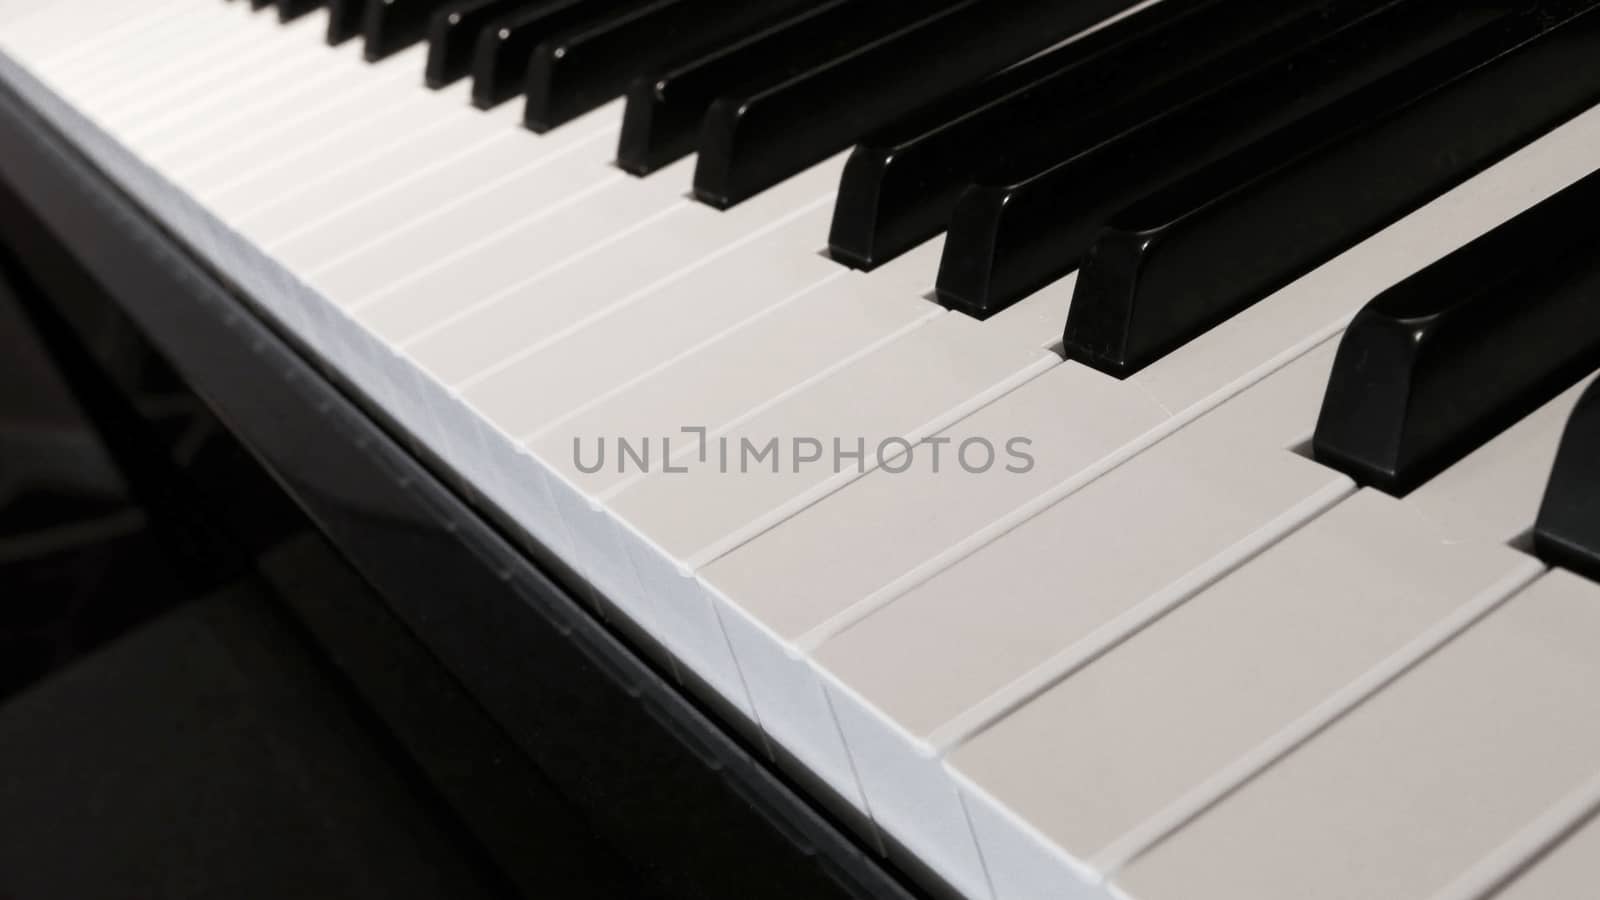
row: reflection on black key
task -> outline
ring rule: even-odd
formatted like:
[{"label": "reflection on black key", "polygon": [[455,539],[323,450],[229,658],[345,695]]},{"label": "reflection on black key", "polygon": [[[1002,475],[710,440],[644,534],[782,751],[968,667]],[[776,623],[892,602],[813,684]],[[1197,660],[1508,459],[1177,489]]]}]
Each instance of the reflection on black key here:
[{"label": "reflection on black key", "polygon": [[368,0],[327,0],[329,11],[327,42],[331,45],[337,45],[353,38],[361,36],[364,23]]},{"label": "reflection on black key", "polygon": [[[851,153],[842,178],[830,234],[830,251],[835,260],[870,271],[945,229],[960,191],[983,169],[1003,164],[1011,151],[1031,143],[1071,140],[1085,117],[1188,75],[1195,67],[1292,20],[1314,15],[1317,28],[1327,28],[1329,0],[1204,0],[1191,4],[1158,4],[921,109],[864,138]],[[1199,90],[1193,79],[1185,79],[1186,90]]]},{"label": "reflection on black key", "polygon": [[429,25],[429,53],[425,75],[426,85],[437,90],[471,75],[474,51],[480,34],[499,17],[533,4],[538,0],[461,0],[437,12]]},{"label": "reflection on black key", "polygon": [[628,92],[618,151],[618,166],[631,173],[643,176],[693,152],[705,111],[721,93],[762,73],[779,69],[787,71],[809,64],[813,59],[843,52],[871,34],[862,26],[886,21],[895,10],[868,6],[855,0],[816,0],[809,9],[781,19],[740,40],[671,65],[662,72],[634,83]]},{"label": "reflection on black key", "polygon": [[1594,580],[1600,580],[1600,382],[1585,391],[1567,425],[1535,527],[1534,542],[1536,552],[1546,562],[1569,569]]},{"label": "reflection on black key", "polygon": [[669,61],[723,47],[814,4],[814,0],[748,0],[731,8],[714,0],[659,0],[538,45],[531,58],[525,88],[527,99],[525,122],[535,132],[553,128],[620,95],[634,79]]},{"label": "reflection on black key", "polygon": [[1600,9],[1571,13],[1577,2],[1505,18],[1386,79],[1115,215],[1087,254],[1079,275],[1063,342],[1068,356],[1117,376],[1127,376],[1467,178],[1600,100]]},{"label": "reflection on black key", "polygon": [[648,4],[651,0],[543,0],[495,21],[494,25],[481,33],[474,53],[473,74],[473,103],[481,108],[491,108],[520,94],[524,87],[531,56],[538,45],[571,30]]},{"label": "reflection on black key", "polygon": [[983,319],[1073,270],[1105,221],[1121,208],[1414,61],[1485,24],[1520,1],[1463,4],[1453,0],[1403,0],[1373,12],[1371,3],[1342,3],[1329,7],[1326,25],[1313,18],[1298,21],[1134,100],[1082,116],[1052,142],[1012,152],[1007,168],[987,175],[961,195],[953,211],[937,284],[941,303]]},{"label": "reflection on black key", "polygon": [[843,149],[866,132],[914,108],[1003,69],[1134,6],[1137,0],[1075,0],[1044,4],[1031,0],[970,0],[940,12],[911,16],[899,27],[853,51],[802,72],[769,79],[719,99],[709,109],[701,137],[694,187],[697,198],[720,209],[731,206]]},{"label": "reflection on black key", "polygon": [[1600,229],[1593,227],[1600,204],[1600,173],[1578,183],[1404,281],[1372,301],[1354,319],[1341,341],[1315,433],[1315,458],[1364,483],[1395,494],[1405,494],[1559,394],[1600,365]]},{"label": "reflection on black key", "polygon": [[325,5],[328,0],[277,0],[277,7],[280,21],[286,23],[297,19]]},{"label": "reflection on black key", "polygon": [[428,26],[433,15],[448,4],[449,0],[371,0],[367,7],[363,28],[365,43],[364,54],[368,61],[376,62],[420,42],[427,36]]}]

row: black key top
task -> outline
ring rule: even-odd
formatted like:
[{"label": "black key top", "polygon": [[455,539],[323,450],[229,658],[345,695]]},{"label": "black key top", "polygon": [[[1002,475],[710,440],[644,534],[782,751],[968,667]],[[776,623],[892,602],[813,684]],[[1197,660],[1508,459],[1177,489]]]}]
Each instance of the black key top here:
[{"label": "black key top", "polygon": [[1584,392],[1567,424],[1534,530],[1534,550],[1547,563],[1569,569],[1593,580],[1600,580],[1600,382]]},{"label": "black key top", "polygon": [[371,0],[367,7],[363,28],[365,42],[364,55],[369,62],[377,62],[426,39],[430,21],[435,14],[448,4],[450,0]]},{"label": "black key top", "polygon": [[[837,261],[870,271],[945,229],[959,193],[983,169],[1003,162],[1010,149],[1047,141],[1070,140],[1084,117],[1186,76],[1192,69],[1293,20],[1311,16],[1323,28],[1331,26],[1328,0],[1205,0],[1189,4],[1161,3],[930,105],[864,138],[851,153],[842,178],[830,233],[830,252]],[[1185,89],[1199,89],[1189,78]]]},{"label": "black key top", "polygon": [[701,138],[694,187],[697,198],[717,208],[727,208],[822,160],[895,117],[1018,62],[1135,5],[1138,0],[1063,0],[1043,5],[1034,0],[970,0],[949,9],[917,17],[854,51],[806,71],[776,78],[717,100],[708,111]]},{"label": "black key top", "polygon": [[329,19],[326,41],[331,45],[339,45],[348,40],[361,36],[365,18],[368,0],[327,0],[329,11]]},{"label": "black key top", "polygon": [[544,0],[498,20],[481,34],[473,57],[473,103],[482,109],[490,108],[519,95],[525,86],[531,56],[539,44],[572,30],[648,4],[653,0]]},{"label": "black key top", "polygon": [[1012,151],[1007,167],[986,175],[962,194],[953,210],[937,283],[941,303],[983,319],[1073,270],[1107,218],[1135,201],[1428,54],[1522,3],[1459,3],[1454,0],[1404,0],[1373,11],[1372,5],[1359,2],[1331,6],[1329,25],[1303,19],[1186,74],[1184,78],[1120,105],[1093,111],[1056,132],[1054,141]]},{"label": "black key top", "polygon": [[1120,377],[1132,373],[1504,157],[1600,99],[1600,13],[1591,0],[1569,0],[1505,18],[1402,71],[1115,215],[1089,252],[1080,271],[1064,337],[1066,355]]},{"label": "black key top", "polygon": [[629,88],[619,143],[618,166],[635,175],[646,175],[693,152],[705,112],[720,93],[774,67],[796,68],[818,57],[839,53],[863,40],[866,27],[884,20],[887,10],[850,0],[818,0],[811,8],[782,19],[730,45],[681,62],[652,77],[639,80]]},{"label": "black key top", "polygon": [[813,5],[815,0],[747,0],[731,9],[717,0],[661,0],[540,44],[531,57],[525,89],[527,97],[525,123],[535,131],[546,131],[619,96],[633,80],[670,60],[696,55],[727,44]]},{"label": "black key top", "polygon": [[328,0],[276,0],[280,22],[287,23],[293,21],[325,5]]},{"label": "black key top", "polygon": [[435,89],[443,88],[471,74],[474,53],[480,34],[500,17],[534,4],[538,0],[464,0],[438,11],[429,25],[429,53],[425,74],[426,85]]},{"label": "black key top", "polygon": [[1593,226],[1600,205],[1600,173],[1588,177],[1381,294],[1355,317],[1340,343],[1313,441],[1316,458],[1366,484],[1397,495],[1405,494],[1559,394],[1600,365],[1600,230]]}]

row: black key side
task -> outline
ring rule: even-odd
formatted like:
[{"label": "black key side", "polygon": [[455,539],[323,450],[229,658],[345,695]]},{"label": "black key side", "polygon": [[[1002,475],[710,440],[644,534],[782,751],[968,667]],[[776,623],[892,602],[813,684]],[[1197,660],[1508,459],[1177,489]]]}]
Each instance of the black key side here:
[{"label": "black key side", "polygon": [[1009,168],[982,176],[961,195],[953,211],[937,282],[938,298],[947,306],[984,319],[1076,268],[1104,222],[1122,208],[1409,64],[1520,5],[1521,1],[1461,3],[1456,0],[1400,0],[1377,9],[1359,1],[1328,8],[1327,24],[1303,19],[1187,74],[1182,80],[1081,120],[1053,143],[1014,151]]},{"label": "black key side", "polygon": [[363,26],[365,59],[370,62],[380,61],[425,39],[431,19],[450,0],[372,0],[368,3]]},{"label": "black key side", "polygon": [[1384,292],[1358,313],[1341,339],[1312,444],[1317,459],[1363,483],[1399,496],[1409,492],[1600,367],[1600,230],[1592,226],[1600,206],[1600,175],[1589,176]]},{"label": "black key side", "polygon": [[473,59],[473,104],[487,110],[517,96],[524,87],[531,55],[538,45],[571,29],[647,4],[651,0],[544,0],[499,19],[480,33]]},{"label": "black key side", "polygon": [[869,271],[943,231],[960,191],[983,170],[1004,165],[1012,149],[1052,140],[1069,140],[1085,117],[1182,77],[1199,65],[1303,15],[1327,21],[1330,0],[1205,0],[1190,4],[1158,4],[925,107],[862,139],[847,160],[831,225],[830,251],[835,260]]},{"label": "black key side", "polygon": [[322,7],[326,4],[328,0],[277,0],[277,7],[280,22],[287,23],[293,21]]},{"label": "black key side", "polygon": [[362,35],[368,0],[327,0],[329,11],[329,19],[326,40],[329,45],[338,45]]},{"label": "black key side", "polygon": [[1129,375],[1482,170],[1600,100],[1600,11],[1584,0],[1511,16],[1141,202],[1113,218],[1087,254],[1080,271],[1064,337],[1067,356],[1120,377]]},{"label": "black key side", "polygon": [[667,62],[721,47],[814,5],[814,0],[746,0],[732,9],[716,0],[662,0],[540,44],[532,55],[527,71],[525,123],[535,131],[546,131],[621,95],[631,82]]},{"label": "black key side", "polygon": [[702,133],[694,182],[695,197],[715,207],[727,208],[830,156],[894,117],[1001,70],[1130,8],[1138,0],[1061,0],[1043,5],[1033,0],[972,0],[916,18],[853,51],[803,72],[783,75],[720,98],[709,108]]},{"label": "black key side", "polygon": [[1600,580],[1600,382],[1585,391],[1568,421],[1536,523],[1533,536],[1535,552],[1547,563],[1569,569],[1592,580]]},{"label": "black key side", "polygon": [[427,87],[438,89],[448,86],[471,74],[475,47],[481,33],[498,18],[532,4],[538,0],[464,0],[437,12],[430,23],[428,32],[429,52],[425,73]]},{"label": "black key side", "polygon": [[[726,46],[671,65],[656,75],[636,81],[628,91],[617,162],[624,170],[637,175],[646,174],[693,153],[706,112],[718,97],[756,79],[801,72],[825,60],[847,53],[896,26],[904,17],[898,5],[869,3],[864,0],[820,0],[810,9],[782,20]],[[929,0],[927,7],[945,6],[960,0]]]}]

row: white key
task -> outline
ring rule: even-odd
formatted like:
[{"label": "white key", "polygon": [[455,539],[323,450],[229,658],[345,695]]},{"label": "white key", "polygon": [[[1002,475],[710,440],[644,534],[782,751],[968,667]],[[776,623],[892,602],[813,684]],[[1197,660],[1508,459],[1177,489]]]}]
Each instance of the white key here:
[{"label": "white key", "polygon": [[[529,439],[530,450],[586,497],[603,498],[639,477],[619,470],[614,459],[596,473],[578,469],[573,453],[574,441],[606,436],[628,433],[636,437],[678,435],[684,425],[718,431],[758,411],[762,406],[943,312],[942,308],[924,299],[926,274],[935,270],[943,243],[940,237],[868,274],[847,270],[720,336],[711,344],[679,358]],[[424,367],[437,367],[439,358],[426,355],[434,344],[428,341],[407,351]]]},{"label": "white key", "polygon": [[[710,600],[691,576],[695,568],[841,486],[875,464],[874,451],[888,438],[919,439],[1059,363],[1059,357],[1041,348],[1059,334],[1068,298],[1057,289],[1045,289],[985,323],[954,313],[943,314],[794,392],[720,434],[709,435],[713,446],[706,465],[694,464],[686,475],[655,471],[610,498],[607,505],[617,524],[615,549],[593,567],[627,571],[630,562],[639,582],[628,594],[654,598],[662,641],[694,672],[728,696],[743,699],[743,686]],[[791,469],[787,457],[777,473],[756,462],[741,474],[738,457],[745,442],[758,449],[775,440],[787,446],[796,437],[813,438],[825,448],[863,449],[863,460],[836,471],[827,464]],[[820,772],[844,797],[860,806],[851,781],[835,772]],[[716,444],[725,438],[732,451],[730,473],[719,473]]]},{"label": "white key", "polygon": [[[556,195],[564,187],[571,189],[573,180],[603,167],[594,165],[595,154],[614,145],[621,107],[611,105],[542,137],[522,129],[508,128],[502,138],[485,143],[440,165],[424,168],[396,180],[385,189],[264,244],[265,249],[291,269],[304,276],[354,259],[359,253],[379,257],[385,242],[414,229],[432,227],[433,220],[490,195],[514,194],[527,186],[530,202]],[[329,298],[336,303],[352,303],[374,288],[365,285],[381,279],[372,276]],[[475,234],[469,225],[463,225],[462,240]]]},{"label": "white key", "polygon": [[352,70],[361,63],[359,47],[353,44],[338,48],[319,48],[313,58],[305,59],[291,70],[275,69],[281,82],[252,88],[244,93],[231,93],[226,102],[182,119],[174,119],[157,128],[127,136],[128,145],[157,164],[177,168],[222,152],[290,118],[334,101],[345,93],[352,81],[359,82],[361,74]]},{"label": "white key", "polygon": [[1292,896],[1426,898],[1450,887],[1456,878],[1600,773],[1600,659],[1592,650],[1600,631],[1600,588],[1559,571],[1522,593],[1358,708],[1129,866],[1116,880],[1120,893],[1133,900],[1277,900]]},{"label": "white key", "polygon": [[[674,203],[664,212],[618,233],[582,259],[555,271],[542,261],[518,274],[511,259],[496,268],[496,277],[512,279],[468,304],[419,295],[403,307],[387,302],[370,311],[379,315],[374,325],[395,339],[444,383],[462,390],[500,377],[503,373],[581,323],[614,315],[632,301],[707,267],[726,268],[747,255],[741,247],[782,225],[797,235],[786,248],[796,256],[811,255],[816,235],[791,225],[790,220],[831,194],[838,178],[839,159],[818,165],[725,213],[691,202]],[[782,283],[756,291],[765,296],[796,288]],[[462,262],[491,262],[492,255],[474,254]],[[610,190],[620,195],[629,192],[626,183]],[[516,249],[514,242],[502,250],[509,255]]]},{"label": "white key", "polygon": [[[728,438],[736,448],[743,439],[760,448],[772,438],[815,437],[830,447],[834,436],[854,448],[858,438],[872,451],[888,438],[927,435],[1058,364],[1060,359],[1046,350],[1064,318],[1069,292],[1058,284],[1037,293],[985,323],[954,313],[933,320],[850,369],[817,384],[738,427]],[[876,453],[870,453],[863,466],[835,473],[825,466],[798,471],[751,471],[747,477],[727,478],[716,465],[698,466],[682,477],[653,472],[617,497],[611,508],[633,528],[647,535],[688,569],[700,567],[875,466]]]},{"label": "white key", "polygon": [[376,66],[371,78],[363,79],[325,103],[314,104],[243,140],[216,148],[181,163],[173,163],[163,167],[164,173],[191,192],[204,197],[208,192],[224,189],[248,173],[278,163],[284,156],[310,144],[348,134],[367,121],[385,114],[386,99],[409,106],[427,99],[422,89],[412,84],[423,48],[415,47],[387,59]]},{"label": "white key", "polygon": [[155,73],[138,90],[130,89],[125,82],[112,80],[99,95],[71,99],[118,137],[134,143],[174,123],[229,109],[232,103],[269,103],[272,85],[294,83],[285,74],[324,64],[332,51],[309,40],[293,41],[294,36],[308,37],[309,23],[283,35],[256,34],[249,30],[229,30],[218,38],[219,48],[193,34],[180,46],[166,48],[163,56],[175,59],[174,70]]},{"label": "white key", "polygon": [[[592,473],[578,469],[574,442],[630,436],[679,437],[681,427],[704,427],[709,433],[723,431],[816,379],[824,378],[944,312],[921,296],[937,263],[940,241],[935,241],[867,275],[847,271],[803,293],[595,403],[530,444],[534,457],[552,472],[548,490],[570,536],[571,558],[581,562],[589,583],[611,586],[618,573],[595,561],[614,558],[615,538],[601,502],[637,477],[612,464]],[[613,595],[635,603],[624,611],[646,630],[658,631],[652,596],[640,596],[630,587]],[[693,446],[682,446],[678,454],[694,453]],[[593,449],[586,458],[592,467]]]},{"label": "white key", "polygon": [[[188,12],[203,4],[201,0],[154,0],[148,3],[135,4],[120,0],[73,0],[69,2],[38,4],[30,1],[22,3],[26,15],[8,23],[0,38],[0,46],[19,59],[24,57],[41,63],[48,60],[68,61],[73,54],[85,53],[125,36],[142,24],[181,11]],[[96,25],[87,30],[82,27],[86,18],[92,18]]]},{"label": "white key", "polygon": [[[358,156],[343,167],[310,178],[256,208],[236,210],[231,222],[246,236],[264,246],[338,214],[361,203],[498,142],[513,143],[521,136],[514,133],[521,113],[508,105],[484,114],[467,108],[420,134],[408,136],[367,156]],[[480,123],[463,130],[461,115]],[[458,90],[464,94],[469,87],[463,83]]]},{"label": "white key", "polygon": [[[1579,385],[1400,502],[1372,491],[1358,494],[1037,698],[953,754],[949,767],[967,785],[968,805],[1000,897],[1030,897],[1042,884],[1060,888],[1097,882],[1184,818],[1369,690],[1374,684],[1540,571],[1538,564],[1505,546],[1531,525],[1565,421],[1584,387]],[[1228,697],[1228,705],[1196,702],[1198,696]],[[1228,506],[1221,500],[1200,508],[1212,515]],[[1159,451],[1160,446],[1126,466],[1127,472]],[[860,667],[860,648],[849,660]],[[1223,643],[1237,633],[1239,646]]]},{"label": "white key", "polygon": [[[545,428],[590,400],[671,359],[739,322],[843,272],[843,268],[813,252],[814,245],[825,238],[837,166],[810,172],[724,213],[698,205],[685,206],[560,272],[519,289],[510,301],[496,304],[490,321],[477,316],[447,330],[479,336],[478,349],[452,358],[453,370],[473,373],[452,383],[476,408],[510,434],[525,435]],[[372,323],[379,334],[392,337],[417,330],[418,321],[390,320]],[[504,343],[489,336],[499,332],[511,332]],[[459,339],[454,345],[463,349],[471,345]]]},{"label": "white key", "polygon": [[1596,884],[1600,884],[1600,820],[1591,818],[1573,834],[1531,865],[1502,890],[1482,895],[1486,900],[1491,896],[1495,900],[1587,900],[1593,896]]},{"label": "white key", "polygon": [[[968,808],[981,829],[983,852],[1003,862],[992,870],[1000,897],[1026,897],[1040,884],[1073,884],[1078,877],[1094,883],[1188,811],[1199,794],[1220,790],[1249,771],[1229,766],[1239,759],[1265,759],[1274,732],[1293,733],[1297,714],[1317,723],[1315,707],[1355,677],[1339,668],[1343,682],[1302,681],[1301,691],[1259,697],[1228,680],[1279,669],[1244,649],[1218,653],[1215,639],[1198,642],[1194,633],[1228,633],[1206,610],[1219,603],[1217,615],[1250,615],[1262,624],[1247,633],[1266,650],[1278,648],[1275,628],[1282,628],[1286,646],[1300,640],[1293,629],[1273,625],[1249,604],[1270,604],[1276,616],[1288,601],[1273,586],[1305,581],[1288,592],[1296,604],[1321,604],[1357,615],[1359,626],[1379,622],[1348,597],[1380,601],[1392,585],[1404,595],[1391,597],[1392,609],[1415,614],[1423,596],[1465,605],[1470,614],[1539,568],[1503,546],[1530,527],[1566,419],[1585,386],[1575,386],[1400,502],[1367,491],[1355,496],[1140,634],[1058,685],[954,754],[949,768],[969,786]],[[1221,708],[1218,701],[1199,702],[1187,689],[1238,700],[1226,723],[1203,728],[1209,751],[1183,739],[1160,748],[1127,732],[1188,734],[1196,725],[1188,711]],[[1322,643],[1342,651],[1360,648],[1362,636],[1341,638],[1338,623],[1317,617],[1328,609],[1295,606],[1300,621],[1320,621]],[[1133,671],[1175,673],[1157,704],[1150,677],[1129,677]],[[1054,751],[1058,760],[1082,755],[1079,765],[1037,765]],[[1121,730],[1080,725],[1122,715]],[[1437,618],[1460,617],[1453,607],[1429,607]],[[1185,509],[1227,509],[1226,497],[1202,507],[1179,503]],[[1190,652],[1171,653],[1173,641],[1196,641]],[[1004,828],[1015,814],[1030,822],[1025,830]],[[1087,811],[1064,819],[1051,805]],[[1037,776],[1026,791],[1017,791],[1025,772]],[[1114,474],[1132,471],[1160,446]],[[1136,693],[1145,699],[1111,713]],[[1419,631],[1412,619],[1388,623]],[[1046,877],[1051,860],[1067,860]],[[1207,418],[1174,439],[1203,427]]]},{"label": "white key", "polygon": [[[192,46],[189,36],[198,27],[205,30],[208,22],[232,23],[235,28],[244,20],[241,11],[204,4],[202,9],[184,4],[185,9],[174,5],[151,9],[147,14],[132,17],[111,28],[70,42],[57,53],[44,52],[32,57],[30,64],[36,73],[55,87],[84,87],[118,83],[106,80],[107,75],[124,73],[124,67],[146,60],[160,58],[157,54],[172,47]],[[78,34],[78,26],[67,26],[67,34]]]},{"label": "white key", "polygon": [[597,159],[599,151],[611,151],[610,136],[604,134],[534,170],[528,176],[431,218],[405,232],[311,275],[313,283],[363,317],[384,306],[428,306],[449,295],[464,307],[549,266],[555,266],[683,203],[673,176],[686,170],[662,170],[661,178],[636,181]]},{"label": "white key", "polygon": [[312,147],[272,168],[260,170],[230,188],[216,191],[208,206],[223,220],[235,223],[253,212],[311,192],[324,193],[352,179],[363,182],[367,192],[382,189],[383,183],[372,181],[367,168],[397,149],[420,146],[418,159],[444,159],[497,135],[508,125],[501,117],[491,118],[464,105],[466,86],[449,89],[444,96],[423,95],[426,101],[413,110],[399,103],[388,113],[367,122],[358,132]]},{"label": "white key", "polygon": [[449,114],[466,111],[442,105],[437,97],[413,89],[409,94],[390,103],[381,100],[361,115],[353,118],[349,124],[303,142],[273,159],[234,173],[231,179],[207,189],[203,198],[212,211],[225,216],[231,204],[257,205],[305,180],[312,174],[340,165],[345,158],[390,144],[396,134],[424,132]]},{"label": "white key", "polygon": [[135,109],[155,110],[227,89],[248,63],[258,65],[290,53],[305,54],[311,47],[309,40],[299,39],[307,30],[305,26],[285,30],[265,29],[247,15],[225,9],[194,9],[168,19],[134,39],[107,48],[94,66],[84,66],[82,73],[65,73],[58,77],[76,105],[98,115],[114,116]]},{"label": "white key", "polygon": [[[760,540],[707,567],[702,579],[721,590],[723,621],[765,729],[787,747],[805,747],[805,758],[828,759],[850,750],[843,762],[859,776],[874,821],[960,886],[984,881],[959,799],[941,757],[965,736],[1071,671],[1352,490],[1348,480],[1289,451],[1311,433],[1333,351],[1327,345],[1086,485],[1036,517],[817,647],[809,636],[825,623],[829,603],[817,614],[787,598],[771,602],[751,582],[772,566],[772,549],[741,560]],[[1146,425],[1111,407],[1104,418],[1069,419],[1051,435],[1035,431],[1035,466],[1079,466],[1098,457],[1105,442]],[[929,489],[954,497],[1011,491],[1008,482],[1028,479],[997,468],[980,477],[957,471],[928,480]],[[968,425],[990,411],[1072,395],[1046,390],[1027,397],[1043,378],[1022,387],[951,431],[1006,440],[1006,415]],[[844,737],[818,726],[836,717]],[[823,675],[821,684],[805,659],[809,651]]]}]

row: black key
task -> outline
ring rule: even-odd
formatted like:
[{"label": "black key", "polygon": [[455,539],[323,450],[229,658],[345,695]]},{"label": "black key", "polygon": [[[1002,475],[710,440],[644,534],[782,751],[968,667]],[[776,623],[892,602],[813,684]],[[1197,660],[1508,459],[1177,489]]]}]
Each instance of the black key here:
[{"label": "black key", "polygon": [[1379,295],[1356,316],[1341,340],[1312,444],[1317,459],[1366,484],[1397,495],[1405,494],[1559,394],[1600,365],[1600,230],[1593,226],[1600,205],[1600,173],[1588,177]]},{"label": "black key", "polygon": [[277,0],[277,6],[280,21],[286,23],[293,21],[325,5],[328,0]]},{"label": "black key", "polygon": [[500,17],[533,4],[538,0],[466,0],[455,3],[436,13],[429,27],[429,52],[425,75],[426,85],[437,90],[471,75],[474,53],[480,34]]},{"label": "black key", "polygon": [[727,208],[822,160],[901,114],[1007,67],[1128,9],[1138,0],[1061,0],[1043,5],[1034,0],[970,0],[945,10],[912,17],[902,26],[852,52],[805,71],[776,78],[717,100],[708,111],[701,138],[694,187],[697,198],[717,208]]},{"label": "black key", "polygon": [[[1298,18],[1315,17],[1318,27],[1328,27],[1329,0],[1205,0],[1189,4],[1161,3],[926,107],[861,140],[846,163],[832,222],[829,248],[835,260],[870,271],[945,229],[959,193],[982,169],[1004,163],[1010,150],[1038,142],[1070,140],[1085,117],[1185,77],[1197,66]],[[1190,78],[1184,89],[1199,89]]]},{"label": "black key", "polygon": [[1548,563],[1569,569],[1593,580],[1600,580],[1600,382],[1584,392],[1567,424],[1534,530],[1534,547],[1537,554]]},{"label": "black key", "polygon": [[481,33],[474,53],[473,72],[473,103],[482,109],[491,108],[520,94],[525,84],[531,56],[539,44],[579,27],[649,4],[652,0],[543,0],[495,21],[494,25]]},{"label": "black key", "polygon": [[1073,270],[1107,218],[1133,202],[1422,57],[1521,3],[1460,3],[1455,0],[1404,0],[1377,8],[1366,2],[1343,3],[1330,7],[1328,24],[1302,19],[1193,70],[1178,82],[1144,93],[1130,102],[1092,111],[1044,143],[1012,151],[1007,167],[985,175],[961,195],[952,213],[936,288],[941,303],[983,319]]},{"label": "black key", "polygon": [[250,0],[252,11],[257,11],[271,6],[274,4],[274,0]]},{"label": "black key", "polygon": [[1600,99],[1600,12],[1591,0],[1569,0],[1505,18],[1358,93],[1115,215],[1091,248],[1080,271],[1064,337],[1066,355],[1120,377],[1132,373],[1504,157]]},{"label": "black key", "polygon": [[329,19],[326,40],[331,45],[339,45],[348,40],[361,36],[364,24],[368,0],[327,0],[329,11]]},{"label": "black key", "polygon": [[432,16],[448,4],[450,0],[372,0],[368,4],[363,25],[365,43],[364,54],[367,61],[376,62],[418,43],[426,38]]},{"label": "black key", "polygon": [[525,88],[527,99],[525,123],[535,131],[546,131],[619,96],[634,79],[671,60],[691,56],[728,44],[813,5],[815,0],[747,0],[731,9],[717,0],[659,0],[650,4],[540,44],[531,56]]},{"label": "black key", "polygon": [[635,175],[645,175],[693,152],[705,112],[720,93],[776,66],[790,70],[806,65],[812,59],[842,52],[870,36],[870,26],[884,21],[893,10],[868,6],[855,0],[819,0],[808,9],[774,23],[726,46],[674,64],[652,77],[639,80],[629,88],[619,143],[618,166]]}]

